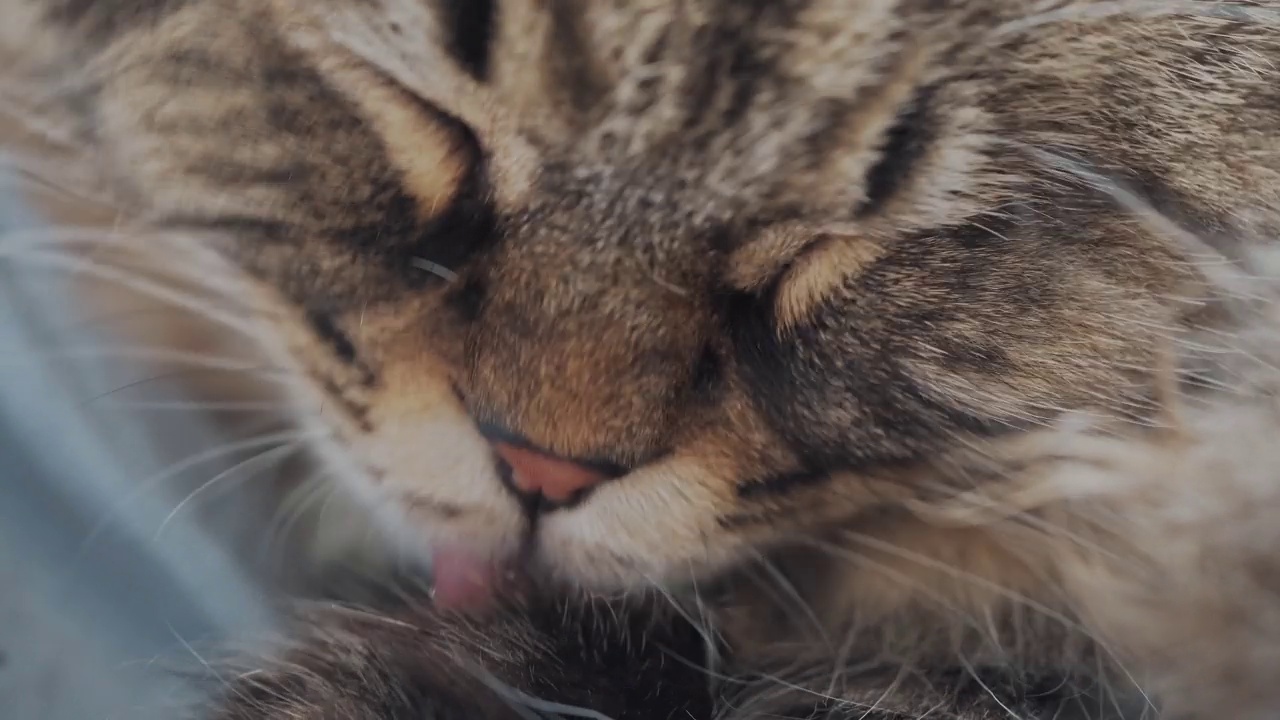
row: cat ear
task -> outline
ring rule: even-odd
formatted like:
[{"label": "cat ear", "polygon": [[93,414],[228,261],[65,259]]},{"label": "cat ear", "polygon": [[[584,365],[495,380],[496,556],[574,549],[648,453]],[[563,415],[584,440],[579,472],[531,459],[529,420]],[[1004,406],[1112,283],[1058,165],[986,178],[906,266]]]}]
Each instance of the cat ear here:
[{"label": "cat ear", "polygon": [[812,228],[799,223],[783,223],[767,227],[735,249],[729,254],[724,273],[724,281],[735,290],[750,292],[760,292],[784,270],[801,253],[818,240]]},{"label": "cat ear", "polygon": [[733,289],[755,293],[768,292],[772,295],[775,327],[784,334],[803,323],[812,310],[837,294],[846,279],[859,273],[882,254],[882,246],[845,228],[816,229],[798,224],[784,224],[768,228],[755,238],[731,253],[726,266],[725,280]]}]

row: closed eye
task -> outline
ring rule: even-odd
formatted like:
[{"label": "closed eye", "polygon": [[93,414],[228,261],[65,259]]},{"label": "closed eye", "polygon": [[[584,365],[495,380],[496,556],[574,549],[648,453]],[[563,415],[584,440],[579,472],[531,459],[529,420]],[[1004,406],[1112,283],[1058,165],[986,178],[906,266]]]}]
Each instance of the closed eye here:
[{"label": "closed eye", "polygon": [[391,73],[352,53],[344,64],[336,64],[327,78],[363,111],[359,114],[378,138],[412,209],[401,217],[386,219],[370,242],[380,246],[373,249],[400,269],[411,282],[439,278],[443,273],[423,273],[421,266],[455,273],[468,256],[491,237],[495,226],[485,153],[477,136],[464,121],[410,89]]},{"label": "closed eye", "polygon": [[[447,209],[437,216],[418,232],[417,240],[410,244],[408,263],[420,277],[429,277],[449,282],[456,280],[464,263],[476,253],[492,244],[496,234],[496,215],[493,207],[486,199],[488,195],[483,162],[477,159],[471,166],[466,177],[454,195]],[[479,157],[479,150],[477,145],[474,156]]]}]

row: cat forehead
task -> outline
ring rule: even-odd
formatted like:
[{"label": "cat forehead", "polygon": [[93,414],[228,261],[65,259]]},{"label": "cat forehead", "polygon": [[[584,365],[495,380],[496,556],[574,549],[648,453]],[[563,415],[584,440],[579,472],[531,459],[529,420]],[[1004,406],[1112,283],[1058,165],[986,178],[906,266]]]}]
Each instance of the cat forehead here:
[{"label": "cat forehead", "polygon": [[654,162],[629,162],[603,163],[591,158],[572,158],[564,162],[547,163],[536,181],[537,197],[519,216],[519,221],[542,224],[568,222],[576,229],[585,224],[610,234],[614,243],[648,243],[665,236],[693,234],[711,238],[722,233],[741,208],[736,198],[717,194],[713,188],[701,183],[699,170],[676,163]]},{"label": "cat forehead", "polygon": [[[959,34],[939,31],[985,2],[966,3],[961,10],[921,11],[940,5],[912,0],[880,0],[864,3],[818,0],[639,3],[510,0],[493,4],[411,0],[369,0],[369,6],[345,6],[341,17],[326,21],[339,49],[318,54],[319,61],[341,75],[348,50],[428,104],[466,124],[486,148],[497,198],[507,207],[519,207],[538,176],[564,181],[546,171],[552,163],[588,168],[602,182],[588,191],[602,198],[638,205],[666,202],[676,196],[720,214],[765,206],[770,214],[811,204],[813,184],[824,183],[822,207],[840,212],[858,202],[862,177],[895,117],[948,73],[948,64],[935,61]],[[413,156],[416,137],[383,138],[401,157]],[[639,181],[635,190],[613,192],[609,186],[612,178]],[[360,77],[347,90],[358,96],[368,95],[369,77]],[[386,117],[381,103],[369,114]]]},{"label": "cat forehead", "polygon": [[751,142],[784,142],[820,132],[838,104],[883,81],[882,75],[920,44],[941,44],[947,36],[930,33],[948,14],[907,25],[901,13],[912,13],[916,3],[888,0],[854,3],[825,0],[706,0],[699,2],[582,2],[530,3],[520,1],[495,4],[486,62],[478,70],[479,78],[544,134],[558,134],[585,155],[623,155],[664,146],[671,152],[707,155],[734,149],[720,139],[730,134]]}]

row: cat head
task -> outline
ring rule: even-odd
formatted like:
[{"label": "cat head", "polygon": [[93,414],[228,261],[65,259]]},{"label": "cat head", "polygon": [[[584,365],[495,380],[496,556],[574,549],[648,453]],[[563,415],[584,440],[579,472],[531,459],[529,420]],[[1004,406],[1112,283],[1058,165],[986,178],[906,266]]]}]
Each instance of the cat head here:
[{"label": "cat head", "polygon": [[1063,409],[1141,407],[1146,373],[1177,310],[1161,295],[1182,280],[1162,245],[1077,178],[1033,161],[1021,146],[1051,137],[1092,142],[1141,164],[1153,152],[1112,138],[1101,93],[1078,59],[1105,46],[1075,28],[1050,33],[1024,16],[1024,3],[814,0],[777,2],[464,2],[380,0],[280,3],[156,3],[134,35],[110,46],[114,69],[94,90],[96,131],[126,190],[154,224],[219,231],[230,238],[218,248],[253,280],[267,321],[322,407],[311,418],[329,428],[348,477],[401,519],[403,529],[434,547],[459,544],[501,560],[523,552],[553,575],[595,589],[679,582],[920,492],[920,468],[950,451],[1045,423]]}]

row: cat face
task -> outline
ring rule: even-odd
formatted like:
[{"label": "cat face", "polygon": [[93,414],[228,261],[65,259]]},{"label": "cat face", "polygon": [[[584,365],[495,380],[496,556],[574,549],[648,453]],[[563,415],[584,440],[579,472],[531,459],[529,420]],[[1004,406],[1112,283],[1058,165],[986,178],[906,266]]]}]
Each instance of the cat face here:
[{"label": "cat face", "polygon": [[[1030,150],[1061,150],[1085,165],[1095,152],[1167,203],[1211,218],[1215,201],[1251,182],[1220,160],[1223,140],[1155,139],[1141,124],[1196,121],[1151,99],[1188,78],[1151,78],[1127,65],[1097,72],[1117,46],[1155,63],[1176,59],[1142,38],[1173,30],[1157,21],[1112,20],[1106,29],[1027,16],[1024,2],[825,2],[336,2],[171,4],[149,9],[147,29],[112,48],[118,68],[99,89],[99,130],[126,185],[156,224],[219,230],[235,238],[221,249],[255,280],[262,306],[352,471],[345,480],[369,491],[415,538],[503,560],[520,554],[554,576],[595,589],[679,582],[918,493],[937,457],[1046,423],[1068,408],[1145,412],[1146,375],[1182,308],[1173,300],[1188,279],[1161,242],[1096,188]],[[1198,20],[1176,32],[1211,38],[1214,23]]]}]

